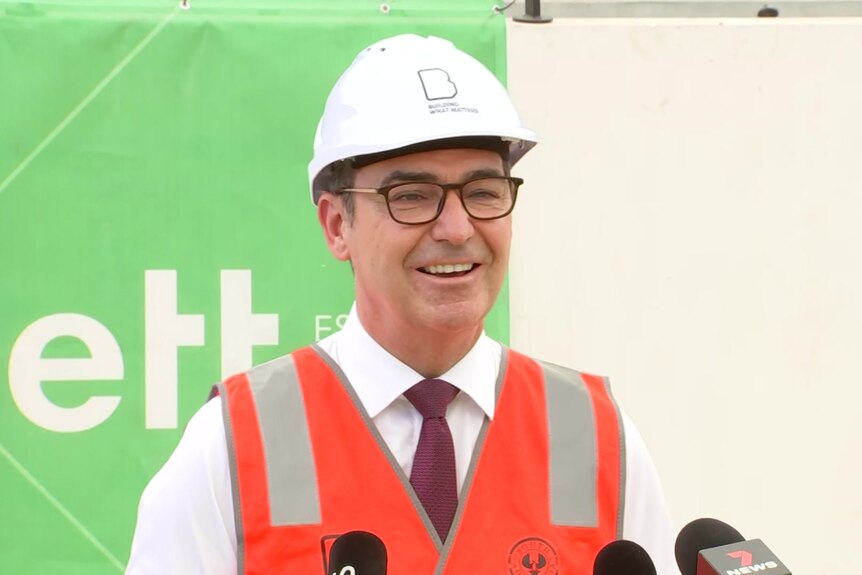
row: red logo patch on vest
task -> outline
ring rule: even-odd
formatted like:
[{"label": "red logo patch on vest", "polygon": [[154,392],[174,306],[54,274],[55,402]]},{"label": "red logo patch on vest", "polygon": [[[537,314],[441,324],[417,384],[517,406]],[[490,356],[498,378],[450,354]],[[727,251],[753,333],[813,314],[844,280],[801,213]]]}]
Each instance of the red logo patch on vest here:
[{"label": "red logo patch on vest", "polygon": [[510,551],[508,561],[510,575],[558,575],[558,560],[556,552],[552,546],[544,540],[539,538],[526,538],[516,543]]}]

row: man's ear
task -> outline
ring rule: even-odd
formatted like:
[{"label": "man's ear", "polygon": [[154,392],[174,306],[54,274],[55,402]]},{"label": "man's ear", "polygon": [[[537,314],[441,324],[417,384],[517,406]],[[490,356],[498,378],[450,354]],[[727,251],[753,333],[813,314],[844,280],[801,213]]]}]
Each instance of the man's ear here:
[{"label": "man's ear", "polygon": [[335,258],[342,261],[346,261],[350,259],[349,249],[344,234],[350,224],[344,209],[343,202],[332,193],[324,192],[318,200],[318,218],[324,234],[328,248]]}]

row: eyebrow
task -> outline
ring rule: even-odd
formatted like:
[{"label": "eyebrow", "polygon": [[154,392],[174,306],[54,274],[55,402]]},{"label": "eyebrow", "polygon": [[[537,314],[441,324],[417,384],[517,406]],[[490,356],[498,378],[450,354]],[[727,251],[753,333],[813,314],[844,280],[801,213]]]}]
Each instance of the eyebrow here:
[{"label": "eyebrow", "polygon": [[[429,172],[416,172],[412,171],[396,170],[386,175],[380,184],[381,187],[398,182],[439,182],[439,178],[436,174]],[[500,169],[492,168],[481,168],[466,173],[462,176],[461,181],[466,181],[488,177],[500,177],[505,175]]]}]

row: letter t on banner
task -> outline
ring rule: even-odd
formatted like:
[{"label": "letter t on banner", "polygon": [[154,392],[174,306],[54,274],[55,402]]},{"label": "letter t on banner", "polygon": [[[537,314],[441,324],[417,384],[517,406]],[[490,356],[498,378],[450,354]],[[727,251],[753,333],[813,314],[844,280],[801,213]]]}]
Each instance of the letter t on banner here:
[{"label": "letter t on banner", "polygon": [[277,345],[279,341],[278,322],[278,314],[253,314],[252,309],[252,277],[251,270],[222,270],[221,275],[221,375],[223,379],[251,368],[253,364],[252,348],[256,345]]},{"label": "letter t on banner", "polygon": [[146,390],[145,411],[146,429],[169,429],[178,427],[178,380],[177,349],[181,346],[204,346],[204,316],[200,314],[177,314],[177,270],[145,270],[145,386]]}]

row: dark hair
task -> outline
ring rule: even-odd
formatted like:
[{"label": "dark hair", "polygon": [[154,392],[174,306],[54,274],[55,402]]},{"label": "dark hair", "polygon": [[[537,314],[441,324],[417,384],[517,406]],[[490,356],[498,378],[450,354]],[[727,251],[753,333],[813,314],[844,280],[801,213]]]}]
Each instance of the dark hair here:
[{"label": "dark hair", "polygon": [[353,187],[355,180],[355,167],[361,167],[388,158],[420,151],[462,147],[476,149],[487,149],[498,153],[503,161],[504,175],[511,176],[511,164],[508,158],[508,147],[499,141],[482,138],[454,138],[433,142],[426,142],[394,151],[357,157],[338,161],[326,166],[316,178],[322,189],[327,190],[341,198],[348,221],[352,222],[355,211],[354,195],[350,193],[338,193],[338,190]]},{"label": "dark hair", "polygon": [[354,169],[350,160],[342,160],[329,165],[322,172],[319,177],[323,184],[323,188],[332,192],[340,198],[345,209],[348,221],[352,221],[354,214],[354,201],[353,194],[347,193],[338,193],[338,189],[349,188],[354,185],[355,177]]}]

